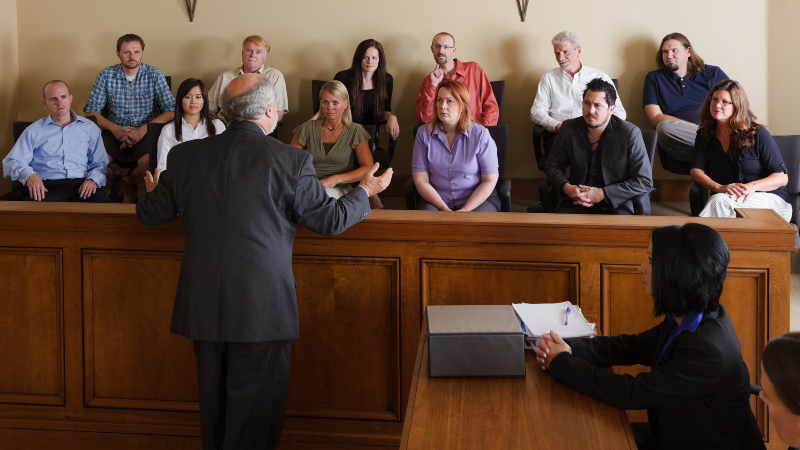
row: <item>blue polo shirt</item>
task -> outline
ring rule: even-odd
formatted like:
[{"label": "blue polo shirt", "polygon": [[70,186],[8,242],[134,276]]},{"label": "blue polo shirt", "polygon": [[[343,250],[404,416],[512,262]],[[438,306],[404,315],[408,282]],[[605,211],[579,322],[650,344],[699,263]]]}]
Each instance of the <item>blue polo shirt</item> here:
[{"label": "blue polo shirt", "polygon": [[654,104],[660,106],[663,113],[694,124],[699,124],[699,118],[697,112],[709,91],[718,82],[730,78],[718,67],[706,64],[704,71],[698,74],[688,75],[682,78],[671,72],[659,70],[649,72],[646,76],[643,92],[643,106]]}]

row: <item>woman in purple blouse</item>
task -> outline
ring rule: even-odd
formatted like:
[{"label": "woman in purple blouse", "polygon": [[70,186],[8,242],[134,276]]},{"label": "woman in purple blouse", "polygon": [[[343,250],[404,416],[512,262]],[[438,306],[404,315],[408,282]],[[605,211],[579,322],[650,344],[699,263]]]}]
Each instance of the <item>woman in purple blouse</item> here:
[{"label": "woman in purple blouse", "polygon": [[412,163],[413,179],[421,198],[417,208],[421,210],[499,212],[500,202],[495,190],[498,177],[498,161],[496,145],[487,129],[476,122],[470,107],[471,102],[469,90],[461,81],[442,81],[437,88],[435,108],[436,113],[426,125],[418,130],[413,150]]}]

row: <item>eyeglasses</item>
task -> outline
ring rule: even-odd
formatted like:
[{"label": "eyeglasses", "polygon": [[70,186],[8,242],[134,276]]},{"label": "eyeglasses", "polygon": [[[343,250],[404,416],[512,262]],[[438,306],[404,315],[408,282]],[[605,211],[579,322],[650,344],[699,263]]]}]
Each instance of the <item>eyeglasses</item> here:
[{"label": "eyeglasses", "polygon": [[438,44],[434,44],[433,47],[437,50],[443,49],[448,50],[454,48],[454,46],[442,45]]},{"label": "eyeglasses", "polygon": [[722,106],[726,106],[726,107],[733,104],[732,102],[726,100],[715,98],[717,97],[712,97],[711,99],[711,103],[713,104],[717,104],[721,102],[724,105]]}]

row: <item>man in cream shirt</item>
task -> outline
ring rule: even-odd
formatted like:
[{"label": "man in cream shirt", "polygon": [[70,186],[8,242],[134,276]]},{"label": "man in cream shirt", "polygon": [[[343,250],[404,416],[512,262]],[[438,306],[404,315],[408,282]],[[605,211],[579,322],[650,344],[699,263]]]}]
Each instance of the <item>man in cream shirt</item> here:
[{"label": "man in cream shirt", "polygon": [[[258,35],[252,35],[244,39],[242,46],[242,65],[221,74],[208,92],[210,113],[218,118],[221,108],[219,102],[221,94],[232,80],[240,75],[248,73],[258,73],[268,78],[272,83],[276,97],[275,102],[278,122],[282,121],[283,116],[288,110],[287,94],[285,81],[281,72],[264,64],[270,50],[270,44],[262,37]],[[275,132],[271,136],[275,136]]]},{"label": "man in cream shirt", "polygon": [[[542,169],[561,124],[565,120],[582,116],[583,93],[586,88],[586,83],[596,78],[601,78],[613,85],[611,78],[602,71],[585,66],[580,61],[581,48],[578,36],[570,31],[561,31],[552,40],[555,57],[560,66],[542,75],[540,80],[537,93],[531,111],[531,121],[545,128],[542,134],[543,148],[543,155],[542,160],[537,162]],[[623,120],[627,117],[617,92],[617,97],[613,114]]]}]

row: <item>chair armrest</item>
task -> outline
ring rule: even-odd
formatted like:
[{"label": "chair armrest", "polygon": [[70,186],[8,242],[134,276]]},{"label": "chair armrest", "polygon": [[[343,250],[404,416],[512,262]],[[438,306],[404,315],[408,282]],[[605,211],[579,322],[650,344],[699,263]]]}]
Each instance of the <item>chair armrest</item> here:
[{"label": "chair armrest", "polygon": [[511,199],[510,195],[511,185],[511,179],[503,179],[498,185],[497,189],[497,193],[500,199],[501,205],[500,212],[511,212]]},{"label": "chair armrest", "polygon": [[534,124],[532,135],[532,139],[535,157],[538,165],[543,153],[542,146],[542,139],[543,127],[538,124]]},{"label": "chair armrest", "polygon": [[709,192],[705,188],[695,183],[690,187],[689,199],[691,215],[698,218],[708,200],[708,196]]},{"label": "chair armrest", "polygon": [[634,196],[631,200],[633,205],[633,211],[635,215],[644,215],[648,216],[651,215],[650,194],[649,192]]},{"label": "chair armrest", "polygon": [[414,182],[413,177],[408,179],[408,180],[405,186],[405,197],[407,210],[416,210],[416,202],[418,194],[416,186]]},{"label": "chair armrest", "polygon": [[120,191],[122,179],[122,172],[120,168],[117,164],[113,163],[109,163],[107,167],[111,171],[112,175],[111,186],[111,191],[109,197],[112,202],[117,202]]}]

